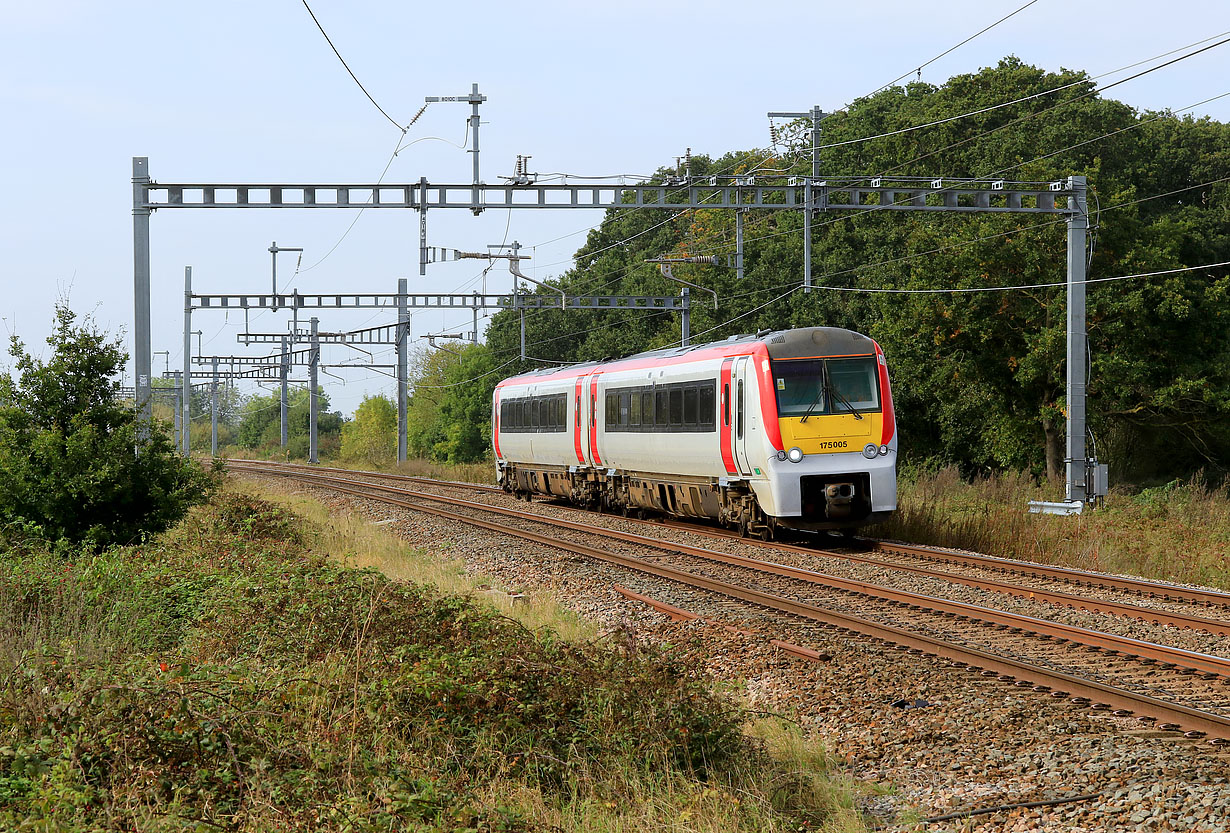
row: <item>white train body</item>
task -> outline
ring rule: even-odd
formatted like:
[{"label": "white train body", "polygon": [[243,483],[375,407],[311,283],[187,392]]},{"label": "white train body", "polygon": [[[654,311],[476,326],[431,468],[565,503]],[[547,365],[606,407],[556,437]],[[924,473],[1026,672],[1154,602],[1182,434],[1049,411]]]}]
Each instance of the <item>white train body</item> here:
[{"label": "white train body", "polygon": [[710,518],[767,538],[780,526],[808,529],[849,529],[884,519],[896,506],[896,428],[886,363],[876,342],[850,330],[816,327],[737,337],[721,342],[649,352],[614,361],[573,365],[504,379],[493,395],[493,442],[500,484],[515,495],[550,494],[568,498],[579,504],[627,512],[652,510],[672,515]]}]

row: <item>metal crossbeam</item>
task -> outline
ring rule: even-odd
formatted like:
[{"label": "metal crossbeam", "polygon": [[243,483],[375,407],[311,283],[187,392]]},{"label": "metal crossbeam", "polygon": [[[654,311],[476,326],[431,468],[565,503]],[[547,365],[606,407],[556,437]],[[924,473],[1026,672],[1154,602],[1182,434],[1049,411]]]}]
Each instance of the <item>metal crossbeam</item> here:
[{"label": "metal crossbeam", "polygon": [[[191,294],[191,309],[271,309],[275,308],[314,309],[371,308],[397,310],[399,299],[404,298],[406,308],[445,309],[557,309],[561,307],[561,298],[554,296],[517,294],[409,294],[404,296],[394,293],[296,294]],[[566,308],[594,310],[607,309],[650,309],[675,310],[684,308],[685,301],[679,296],[612,296],[585,295],[566,297]]]},{"label": "metal crossbeam", "polygon": [[[236,365],[251,365],[272,368],[280,368],[284,356],[287,360],[287,364],[291,366],[307,366],[311,364],[311,357],[315,351],[309,349],[294,351],[289,353],[263,357],[239,356],[221,356],[217,357],[219,364]],[[324,368],[368,368],[391,369],[397,365],[364,363],[360,364],[337,363],[330,364],[321,363],[317,366]],[[194,363],[202,365],[209,364],[215,357],[202,357],[198,356],[193,358]]]},{"label": "metal crossbeam", "polygon": [[1051,183],[897,178],[756,177],[695,179],[673,184],[604,185],[518,184],[478,185],[416,183],[399,185],[365,184],[227,184],[160,183],[136,184],[142,195],[134,206],[143,210],[191,208],[288,208],[311,209],[331,208],[472,209],[573,209],[646,208],[679,209],[716,208],[799,209],[807,205],[808,191],[815,210],[951,211],[1064,214],[1070,208],[1056,205],[1056,199],[1073,196],[1064,182]]},{"label": "metal crossbeam", "polygon": [[[318,334],[318,341],[323,344],[351,344],[374,345],[396,344],[398,340],[398,325],[392,324],[345,332],[328,333],[322,332]],[[237,342],[247,345],[256,344],[280,344],[284,338],[294,343],[306,342],[310,340],[310,332],[299,330],[294,332],[274,333],[254,333],[250,332],[237,334]]]},{"label": "metal crossbeam", "polygon": [[[194,371],[190,374],[192,379],[211,380],[243,379],[260,381],[281,382],[281,376],[277,374],[271,375],[266,368],[257,368],[249,371],[218,371],[216,378],[212,371]],[[290,382],[297,384],[304,384],[306,380],[297,380],[291,379]],[[164,373],[162,378],[173,378],[173,374]],[[367,367],[366,364],[360,367]]]}]

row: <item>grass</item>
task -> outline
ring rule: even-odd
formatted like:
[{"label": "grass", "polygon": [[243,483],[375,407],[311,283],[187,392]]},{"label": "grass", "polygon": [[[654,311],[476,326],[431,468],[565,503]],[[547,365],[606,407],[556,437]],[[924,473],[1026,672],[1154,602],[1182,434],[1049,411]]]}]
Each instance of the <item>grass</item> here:
[{"label": "grass", "polygon": [[[171,531],[140,546],[65,557],[36,551],[0,554],[0,829],[269,830],[667,830],[714,831],[859,830],[860,821],[818,749],[780,727],[747,727],[747,715],[698,673],[700,645],[624,654],[601,640],[570,640],[551,628],[529,628],[464,589],[471,580],[453,564],[431,567],[423,554],[381,539],[386,530],[329,513],[319,524],[253,495],[228,492]],[[455,582],[455,593],[352,566],[361,561]],[[292,495],[302,511],[325,513]]]},{"label": "grass", "polygon": [[1028,501],[1055,497],[1024,475],[994,475],[967,483],[951,468],[935,473],[900,478],[898,510],[892,520],[872,530],[876,537],[904,540],[913,543],[968,549],[993,555],[1071,566],[1083,569],[1132,574],[1160,580],[1204,584],[1230,589],[1230,486],[1212,490],[1196,479],[1133,492],[1115,491],[1106,498],[1104,507],[1067,517],[1028,514]]},{"label": "grass", "polygon": [[353,567],[375,569],[391,579],[432,585],[449,594],[479,595],[502,612],[532,629],[547,627],[563,639],[579,642],[593,640],[599,635],[596,626],[555,602],[548,594],[526,593],[514,605],[513,596],[526,588],[501,586],[486,577],[468,574],[461,559],[453,559],[438,551],[409,545],[404,538],[391,534],[384,524],[375,523],[356,513],[338,511],[320,503],[292,485],[274,482],[262,484],[259,488],[248,484],[239,487],[261,498],[276,501],[307,521],[316,532],[309,545],[313,550]]}]

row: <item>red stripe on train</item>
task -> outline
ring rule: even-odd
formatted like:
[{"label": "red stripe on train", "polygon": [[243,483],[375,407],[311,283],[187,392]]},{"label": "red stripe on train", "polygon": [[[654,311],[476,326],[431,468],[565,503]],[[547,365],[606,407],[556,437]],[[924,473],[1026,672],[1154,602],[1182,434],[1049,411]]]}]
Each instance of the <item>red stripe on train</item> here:
[{"label": "red stripe on train", "polygon": [[721,368],[719,394],[719,426],[720,448],[724,467],[728,474],[737,474],[733,453],[730,415],[732,406],[731,399],[731,382],[733,359],[729,357],[722,362]]}]

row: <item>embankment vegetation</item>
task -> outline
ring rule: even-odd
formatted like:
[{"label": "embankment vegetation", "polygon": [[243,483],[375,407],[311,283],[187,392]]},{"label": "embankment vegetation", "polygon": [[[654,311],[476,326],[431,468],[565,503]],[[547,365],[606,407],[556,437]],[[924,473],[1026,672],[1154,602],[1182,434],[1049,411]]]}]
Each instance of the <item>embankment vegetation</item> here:
[{"label": "embankment vegetation", "polygon": [[849,796],[833,791],[819,770],[798,774],[796,761],[775,764],[765,743],[743,736],[746,713],[699,675],[685,645],[673,651],[616,649],[628,641],[569,642],[547,627],[533,630],[482,602],[346,565],[320,551],[318,532],[284,508],[246,494],[225,493],[175,528],[141,545],[66,558],[42,552],[5,553],[0,562],[0,829],[440,830],[494,831],[664,829],[682,817],[692,830],[858,829]]}]

